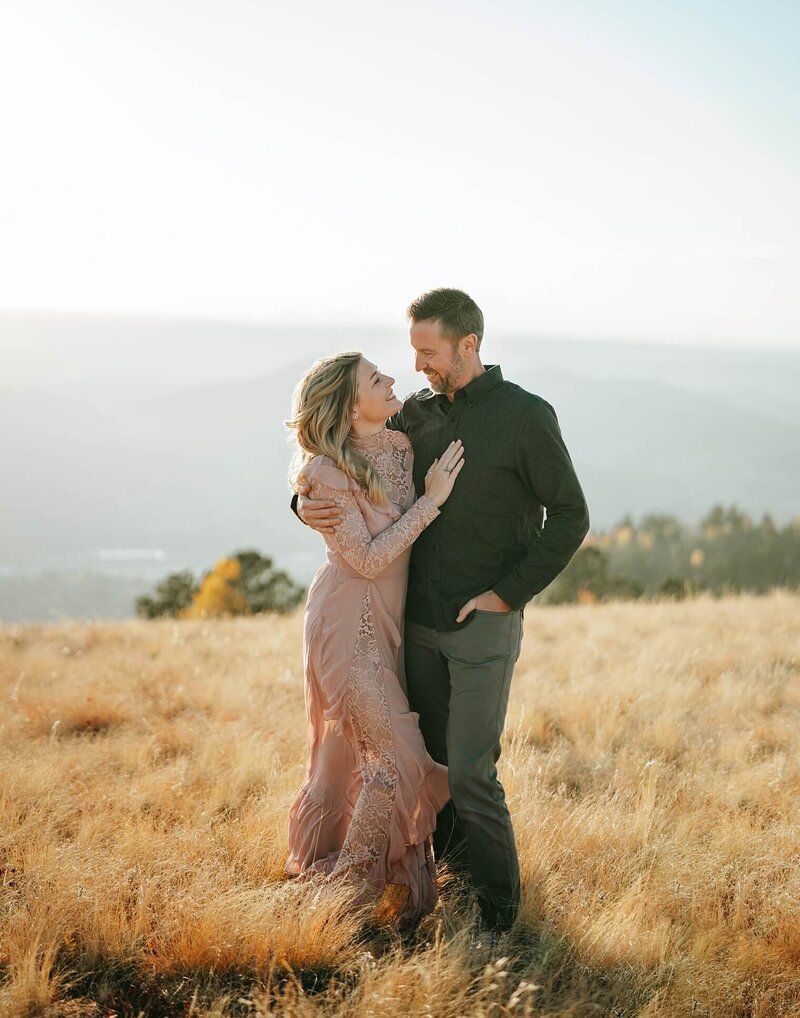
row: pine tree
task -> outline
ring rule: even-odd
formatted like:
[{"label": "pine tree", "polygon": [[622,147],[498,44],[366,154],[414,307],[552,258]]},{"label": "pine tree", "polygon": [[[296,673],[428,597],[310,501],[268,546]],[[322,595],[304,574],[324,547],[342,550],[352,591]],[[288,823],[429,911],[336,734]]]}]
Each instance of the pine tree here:
[{"label": "pine tree", "polygon": [[182,610],[189,606],[198,588],[194,577],[191,571],[187,570],[169,575],[156,586],[156,597],[143,596],[136,599],[135,605],[136,615],[151,619],[162,616],[178,616]]}]

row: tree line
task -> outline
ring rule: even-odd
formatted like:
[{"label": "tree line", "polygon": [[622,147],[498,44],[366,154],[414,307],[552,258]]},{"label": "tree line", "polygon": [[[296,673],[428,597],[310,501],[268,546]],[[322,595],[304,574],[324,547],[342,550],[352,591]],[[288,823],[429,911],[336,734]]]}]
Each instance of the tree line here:
[{"label": "tree line", "polygon": [[136,614],[145,618],[168,616],[180,618],[204,618],[237,615],[249,615],[271,612],[284,613],[290,611],[305,598],[306,590],[294,582],[286,572],[275,568],[272,559],[261,555],[257,550],[245,550],[221,559],[198,581],[189,569],[169,575],[157,585],[153,596],[143,596],[136,599]]},{"label": "tree line", "polygon": [[[800,515],[780,529],[766,513],[758,523],[736,507],[715,505],[697,527],[685,526],[673,515],[647,514],[636,524],[629,514],[608,531],[590,533],[563,573],[534,600],[542,604],[585,603],[652,597],[683,598],[702,591],[718,595],[740,592],[764,593],[775,587],[800,589]],[[254,550],[245,550],[219,560],[198,582],[190,570],[171,574],[157,585],[154,595],[136,598],[136,614],[146,618],[165,616],[192,618],[288,612],[304,600],[306,591],[284,571],[275,568],[271,559]]]},{"label": "tree line", "polygon": [[702,591],[718,595],[741,592],[765,593],[774,587],[800,589],[800,515],[779,529],[768,513],[757,522],[736,506],[715,505],[697,526],[685,526],[673,515],[647,514],[636,524],[629,514],[608,531],[590,533],[566,569],[537,599],[542,603],[587,602],[648,597],[683,598]]}]

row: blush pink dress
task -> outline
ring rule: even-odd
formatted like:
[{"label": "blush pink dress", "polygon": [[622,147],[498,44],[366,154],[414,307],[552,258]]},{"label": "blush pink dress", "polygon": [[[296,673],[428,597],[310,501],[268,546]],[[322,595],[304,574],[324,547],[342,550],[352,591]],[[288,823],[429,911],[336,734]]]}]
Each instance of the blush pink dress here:
[{"label": "blush pink dress", "polygon": [[424,747],[417,716],[408,706],[401,649],[408,566],[412,542],[440,513],[428,497],[414,498],[411,443],[404,434],[386,429],[373,436],[352,439],[355,447],[367,457],[383,479],[390,501],[385,507],[371,501],[364,491],[326,457],[314,457],[303,471],[311,484],[310,497],[334,500],[342,510],[342,525],[335,535],[326,537],[327,559],[314,578],[308,594],[304,619],[305,701],[307,719],[308,761],[306,776],[290,810],[287,872],[307,879],[317,876],[352,882],[356,901],[378,899],[388,884],[406,886],[405,901],[395,911],[398,923],[413,920],[433,909],[437,896],[431,844],[437,813],[449,798],[447,767],[435,762]]}]

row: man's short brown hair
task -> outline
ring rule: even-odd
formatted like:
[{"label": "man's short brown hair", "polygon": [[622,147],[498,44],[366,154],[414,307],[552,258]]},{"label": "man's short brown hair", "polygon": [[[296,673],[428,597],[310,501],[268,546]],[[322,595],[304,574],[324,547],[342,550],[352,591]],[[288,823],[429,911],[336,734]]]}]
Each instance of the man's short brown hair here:
[{"label": "man's short brown hair", "polygon": [[415,324],[422,321],[438,321],[444,336],[454,344],[463,337],[474,333],[477,337],[477,345],[479,349],[483,334],[484,324],[482,312],[473,299],[461,290],[449,288],[436,288],[423,294],[410,304],[407,310],[407,318]]}]

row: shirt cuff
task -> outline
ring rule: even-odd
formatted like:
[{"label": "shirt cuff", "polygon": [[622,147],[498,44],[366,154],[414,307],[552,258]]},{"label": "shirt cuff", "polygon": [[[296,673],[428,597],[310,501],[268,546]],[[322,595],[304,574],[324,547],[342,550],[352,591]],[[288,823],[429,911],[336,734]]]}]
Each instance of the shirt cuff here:
[{"label": "shirt cuff", "polygon": [[492,586],[493,592],[509,605],[512,610],[517,610],[521,608],[530,600],[533,595],[529,593],[528,588],[519,580],[512,575],[508,575]]},{"label": "shirt cuff", "polygon": [[299,494],[295,493],[292,498],[290,504],[291,509],[298,519],[305,524],[298,512],[298,495]]}]

